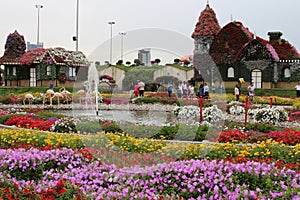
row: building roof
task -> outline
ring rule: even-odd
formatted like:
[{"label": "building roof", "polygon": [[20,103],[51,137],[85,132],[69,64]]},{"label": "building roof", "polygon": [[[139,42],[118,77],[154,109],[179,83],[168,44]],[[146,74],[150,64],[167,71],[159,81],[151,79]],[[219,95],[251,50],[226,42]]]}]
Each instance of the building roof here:
[{"label": "building roof", "polygon": [[249,43],[253,38],[253,34],[246,28],[245,28],[241,22],[234,21],[229,23],[222,28],[215,37],[210,49],[210,54],[212,58],[216,64],[229,63],[233,63],[237,61],[237,56],[242,50],[248,42]]},{"label": "building roof", "polygon": [[273,46],[276,51],[278,55],[281,60],[290,59],[298,59],[300,58],[300,54],[299,53],[294,46],[293,46],[287,41],[283,39],[279,38],[278,40],[272,39],[269,42],[269,44]]},{"label": "building roof", "polygon": [[211,8],[210,7],[208,3],[207,4],[205,8],[201,13],[196,24],[194,31],[191,37],[193,38],[200,37],[212,37],[216,35],[221,29],[220,25],[219,24],[215,13],[213,9]]},{"label": "building roof", "polygon": [[1,63],[1,60],[0,62],[1,64],[23,65],[27,65],[43,63],[53,64],[58,65],[79,66],[89,66],[89,63],[87,59],[83,53],[78,51],[70,51],[66,50],[63,48],[49,48],[45,49],[43,48],[40,48],[36,49],[30,50],[26,52],[19,58],[13,59],[9,61],[11,62],[5,62]]},{"label": "building roof", "polygon": [[30,65],[33,63],[37,64],[40,63],[45,63],[59,65],[80,66],[88,66],[89,64],[88,60],[87,59],[83,53],[78,51],[72,51],[66,50],[63,48],[49,48],[47,49],[41,48],[38,49],[30,50],[25,53],[20,59],[21,66],[22,65]]}]

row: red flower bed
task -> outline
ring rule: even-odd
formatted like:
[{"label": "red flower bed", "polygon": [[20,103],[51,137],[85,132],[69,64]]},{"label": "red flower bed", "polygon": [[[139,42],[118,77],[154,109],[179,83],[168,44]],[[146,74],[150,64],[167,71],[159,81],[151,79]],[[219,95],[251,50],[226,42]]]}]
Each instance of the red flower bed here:
[{"label": "red flower bed", "polygon": [[231,142],[234,140],[245,142],[251,142],[252,139],[259,134],[261,139],[262,138],[269,138],[277,142],[283,142],[284,144],[291,145],[295,145],[300,143],[300,131],[298,130],[286,130],[282,132],[261,133],[249,132],[251,133],[245,133],[239,130],[227,130],[229,131],[224,131],[219,134],[218,142],[224,142],[222,143]]},{"label": "red flower bed", "polygon": [[283,132],[272,132],[270,135],[272,139],[278,142],[282,142],[289,145],[295,145],[299,143],[300,143],[300,131],[298,130],[287,130]]},{"label": "red flower bed", "polygon": [[218,139],[218,142],[222,142],[226,143],[227,142],[232,142],[234,140],[248,142],[248,134],[243,132],[239,130],[226,130],[228,131],[221,132]]},{"label": "red flower bed", "polygon": [[49,128],[56,122],[44,121],[46,120],[36,119],[31,117],[25,116],[12,116],[12,117],[5,121],[4,124],[5,125],[11,126],[14,125],[18,127],[26,128],[31,129],[35,129],[42,130],[46,131],[51,129]]},{"label": "red flower bed", "polygon": [[[48,188],[39,192],[34,188],[25,188],[21,190],[20,191],[17,184],[9,183],[5,186],[0,187],[0,195],[6,199],[10,200],[21,199],[36,199],[45,200],[66,199],[70,199],[81,200],[86,199],[85,195],[81,192],[81,190],[77,188],[77,186],[70,183],[70,181],[59,180],[56,185],[56,186]],[[5,194],[1,193],[5,192]]]}]

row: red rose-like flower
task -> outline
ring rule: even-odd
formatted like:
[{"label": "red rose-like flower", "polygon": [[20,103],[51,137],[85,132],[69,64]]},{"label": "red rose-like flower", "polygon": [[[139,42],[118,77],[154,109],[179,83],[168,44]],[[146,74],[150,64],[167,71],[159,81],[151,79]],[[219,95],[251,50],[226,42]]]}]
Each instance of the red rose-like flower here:
[{"label": "red rose-like flower", "polygon": [[61,194],[65,193],[66,192],[66,188],[63,188],[59,190],[58,193]]}]

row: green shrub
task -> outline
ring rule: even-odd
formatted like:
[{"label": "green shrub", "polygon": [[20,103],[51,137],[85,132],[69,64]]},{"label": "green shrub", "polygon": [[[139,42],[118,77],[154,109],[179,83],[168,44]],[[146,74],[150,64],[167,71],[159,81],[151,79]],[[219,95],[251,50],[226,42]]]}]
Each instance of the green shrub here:
[{"label": "green shrub", "polygon": [[0,98],[0,103],[5,104],[9,104],[10,103],[10,99],[9,96],[4,97]]},{"label": "green shrub", "polygon": [[178,127],[170,126],[165,126],[161,128],[159,132],[151,137],[151,138],[156,139],[161,139],[170,140],[174,139],[174,138],[178,131]]},{"label": "green shrub", "polygon": [[147,138],[151,137],[159,132],[162,127],[153,126],[149,126],[139,125],[138,126],[134,125],[129,125],[127,126],[122,126],[124,132],[126,132],[128,134],[137,138]]},{"label": "green shrub", "polygon": [[182,124],[181,123],[178,127],[178,131],[175,137],[175,140],[192,141],[200,141],[204,140],[205,137],[207,132],[208,128],[207,126],[193,126]]},{"label": "green shrub", "polygon": [[0,124],[5,124],[3,123],[11,117],[11,116],[15,116],[13,115],[3,115],[5,116],[1,116],[0,119]]},{"label": "green shrub", "polygon": [[76,129],[82,133],[96,133],[101,131],[101,127],[99,123],[100,122],[95,121],[91,121],[89,122],[81,122],[76,125]]},{"label": "green shrub", "polygon": [[102,130],[106,133],[110,133],[123,132],[123,131],[116,122],[103,122],[105,123],[101,123],[101,126],[100,124]]},{"label": "green shrub", "polygon": [[155,103],[158,103],[159,102],[159,98],[149,98],[146,97],[142,98],[137,98],[135,101],[136,104],[149,103],[153,103],[151,104]]},{"label": "green shrub", "polygon": [[275,128],[272,124],[260,123],[252,123],[254,124],[249,124],[246,126],[246,130],[258,131],[260,132],[267,133],[271,131],[275,131],[276,130],[276,126]]}]

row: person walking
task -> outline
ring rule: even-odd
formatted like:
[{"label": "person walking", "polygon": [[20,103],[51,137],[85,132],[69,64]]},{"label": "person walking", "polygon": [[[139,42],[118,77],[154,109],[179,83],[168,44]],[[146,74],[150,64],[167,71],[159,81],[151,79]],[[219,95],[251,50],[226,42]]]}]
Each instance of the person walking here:
[{"label": "person walking", "polygon": [[300,97],[300,82],[297,82],[299,83],[295,86],[296,92],[296,96],[299,97]]},{"label": "person walking", "polygon": [[183,94],[183,91],[182,82],[179,82],[178,85],[178,89],[177,94],[178,92],[178,98],[182,98]]},{"label": "person walking", "polygon": [[134,94],[137,98],[139,95],[139,87],[138,82],[134,87]]},{"label": "person walking", "polygon": [[223,86],[221,81],[220,80],[218,88],[219,90],[219,94],[222,94],[223,92]]},{"label": "person walking", "polygon": [[234,93],[236,97],[236,101],[239,101],[240,91],[240,89],[237,83],[234,90]]},{"label": "person walking", "polygon": [[204,91],[204,98],[206,98],[206,100],[209,96],[209,87],[205,81],[204,85],[204,89],[203,87]]},{"label": "person walking", "polygon": [[193,84],[189,85],[188,88],[189,92],[188,90],[189,93],[188,94],[191,100],[192,98],[193,100],[195,93],[194,92],[194,88]]},{"label": "person walking", "polygon": [[168,93],[168,97],[171,98],[172,96],[172,87],[173,87],[171,82],[168,82],[167,89]]},{"label": "person walking", "polygon": [[253,101],[254,97],[254,92],[255,88],[253,84],[253,82],[251,82],[247,89],[248,91],[248,96],[250,97],[250,101]]},{"label": "person walking", "polygon": [[139,89],[139,95],[140,97],[144,97],[144,95],[145,83],[144,82],[140,80],[138,83]]},{"label": "person walking", "polygon": [[211,89],[212,89],[212,93],[215,93],[216,91],[215,82],[212,82]]},{"label": "person walking", "polygon": [[199,87],[198,94],[199,99],[200,97],[203,98],[204,94],[204,85],[201,83]]}]

